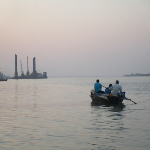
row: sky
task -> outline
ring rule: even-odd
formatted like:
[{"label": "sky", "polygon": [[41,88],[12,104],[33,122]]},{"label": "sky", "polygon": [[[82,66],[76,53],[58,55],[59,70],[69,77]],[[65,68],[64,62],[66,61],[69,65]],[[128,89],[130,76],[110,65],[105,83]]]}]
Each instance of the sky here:
[{"label": "sky", "polygon": [[0,0],[0,71],[9,76],[14,76],[15,70],[15,53],[18,58],[18,74],[21,74],[20,60],[21,60],[24,73],[27,73],[27,55],[29,62],[29,70],[31,74],[33,70],[33,58],[36,57],[36,68],[37,72],[47,72],[48,77],[57,76],[122,76],[126,74],[137,73],[150,73],[150,0],[31,0]]}]

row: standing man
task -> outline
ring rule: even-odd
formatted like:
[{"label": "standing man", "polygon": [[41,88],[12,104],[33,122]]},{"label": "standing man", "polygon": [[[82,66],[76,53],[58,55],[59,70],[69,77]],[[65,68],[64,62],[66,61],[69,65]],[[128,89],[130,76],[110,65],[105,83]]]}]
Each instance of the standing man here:
[{"label": "standing man", "polygon": [[122,91],[122,88],[120,84],[119,86],[119,82],[120,81],[116,80],[116,84],[115,84],[110,88],[112,96],[113,95],[119,95],[117,94],[121,95]]},{"label": "standing man", "polygon": [[95,85],[94,83],[94,88],[96,93],[101,93],[102,85],[100,84],[98,79],[97,78]]}]

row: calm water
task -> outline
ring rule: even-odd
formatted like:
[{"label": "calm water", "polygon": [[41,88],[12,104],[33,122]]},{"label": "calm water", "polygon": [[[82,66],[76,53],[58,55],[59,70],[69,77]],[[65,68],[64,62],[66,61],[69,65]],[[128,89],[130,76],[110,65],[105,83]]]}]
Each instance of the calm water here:
[{"label": "calm water", "polygon": [[63,77],[61,78],[55,78],[32,80],[15,80],[11,79],[6,82],[0,82],[0,149],[13,150],[55,150],[59,149],[70,150],[76,149],[81,150],[88,150],[95,149],[106,150],[108,149],[113,150],[149,150],[150,148],[150,77],[103,77],[99,78],[101,83],[105,86],[109,86],[109,83],[114,83],[117,78],[124,89],[122,90],[126,92],[126,96],[139,104],[134,104],[130,101],[124,101],[122,105],[91,105],[90,90],[93,89],[94,84],[97,77]]}]

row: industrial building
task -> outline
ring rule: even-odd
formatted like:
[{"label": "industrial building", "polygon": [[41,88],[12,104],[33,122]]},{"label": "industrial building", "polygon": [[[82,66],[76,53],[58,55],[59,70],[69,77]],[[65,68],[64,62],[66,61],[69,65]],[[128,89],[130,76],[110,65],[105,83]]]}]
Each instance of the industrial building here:
[{"label": "industrial building", "polygon": [[15,53],[15,74],[13,78],[14,79],[38,79],[47,78],[47,72],[43,72],[43,75],[42,73],[38,73],[36,70],[36,59],[34,56],[33,61],[33,71],[30,75],[29,71],[28,60],[28,56],[27,59],[27,71],[26,76],[23,71],[22,64],[21,60],[20,59],[21,72],[21,76],[18,76],[17,67],[17,56]]}]

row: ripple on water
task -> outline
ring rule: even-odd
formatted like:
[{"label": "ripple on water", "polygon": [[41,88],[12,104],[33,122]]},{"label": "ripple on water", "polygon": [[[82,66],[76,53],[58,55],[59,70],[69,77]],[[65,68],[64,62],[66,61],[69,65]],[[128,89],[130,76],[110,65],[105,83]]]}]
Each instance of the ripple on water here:
[{"label": "ripple on water", "polygon": [[[63,149],[67,150],[74,149],[80,149],[84,150],[91,149],[131,149],[150,150],[149,141],[150,138],[149,133],[149,126],[150,122],[148,114],[150,113],[148,97],[150,95],[144,96],[145,92],[141,92],[138,94],[132,93],[129,89],[127,92],[132,99],[138,103],[136,105],[129,101],[125,101],[123,105],[94,104],[90,104],[91,100],[86,92],[91,90],[91,78],[84,78],[80,79],[80,82],[85,81],[79,87],[78,78],[64,79],[58,79],[38,80],[25,80],[25,84],[23,80],[18,81],[12,80],[11,83],[7,82],[7,84],[1,85],[0,102],[0,149],[8,149],[17,150],[34,149],[38,150],[45,149]],[[135,83],[129,84],[127,79],[122,78],[124,87],[128,89],[127,83],[132,86],[132,91],[134,92],[136,85]],[[108,78],[103,78],[104,82],[108,82]],[[1,91],[4,87],[5,91]],[[93,79],[92,84],[93,86]]]}]

